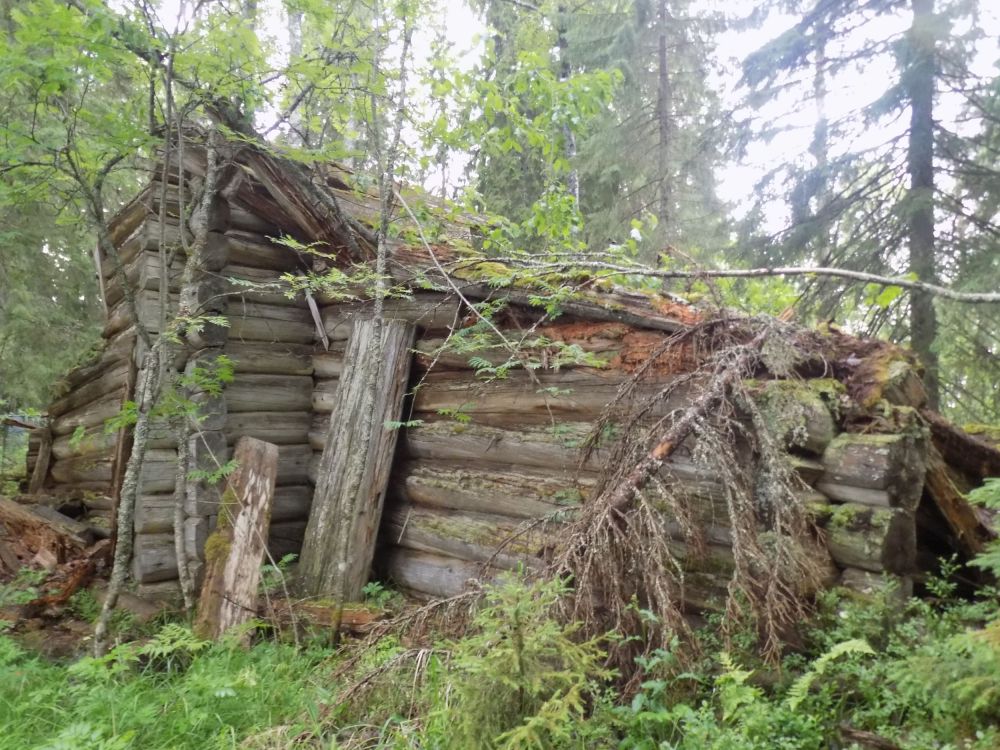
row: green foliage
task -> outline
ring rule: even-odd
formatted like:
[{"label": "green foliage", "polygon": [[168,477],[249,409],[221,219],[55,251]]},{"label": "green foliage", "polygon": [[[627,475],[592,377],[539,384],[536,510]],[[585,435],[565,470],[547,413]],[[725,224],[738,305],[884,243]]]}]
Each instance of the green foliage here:
[{"label": "green foliage", "polygon": [[328,695],[314,670],[324,656],[324,652],[302,651],[275,643],[261,643],[248,651],[232,643],[207,644],[192,637],[188,629],[171,624],[145,645],[131,644],[116,647],[103,659],[87,658],[70,667],[47,663],[21,650],[9,636],[0,636],[0,734],[4,748],[118,748],[131,750],[232,748],[240,745],[241,738],[286,722],[296,733],[310,728],[309,710]]},{"label": "green foliage", "polygon": [[[1000,478],[987,478],[982,486],[969,493],[968,499],[972,502],[994,511],[1000,510]],[[971,564],[989,571],[994,577],[1000,579],[1000,541],[994,540],[986,545],[985,550],[974,559]]]}]

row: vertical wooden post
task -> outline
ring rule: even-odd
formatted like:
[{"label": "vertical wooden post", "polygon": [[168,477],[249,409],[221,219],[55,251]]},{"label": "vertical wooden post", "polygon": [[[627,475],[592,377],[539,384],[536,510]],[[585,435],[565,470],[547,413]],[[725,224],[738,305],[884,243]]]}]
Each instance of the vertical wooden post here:
[{"label": "vertical wooden post", "polygon": [[265,550],[277,472],[278,446],[248,437],[238,440],[235,451],[236,468],[227,483],[219,513],[217,526],[205,545],[206,572],[198,607],[195,630],[200,637],[215,639],[234,626],[244,623],[255,616],[261,564]]},{"label": "vertical wooden post", "polygon": [[28,493],[33,494],[40,492],[43,488],[50,467],[53,436],[50,427],[47,426],[40,429],[41,438],[38,456],[33,469],[32,475],[29,482]]},{"label": "vertical wooden post", "polygon": [[[415,327],[406,321],[393,320],[383,323],[379,362],[371,362],[365,357],[377,328],[372,320],[354,322],[345,357],[344,367],[321,460],[317,485],[304,541],[299,573],[304,590],[313,595],[333,596],[344,602],[359,599],[370,572],[398,431],[385,423],[399,419],[408,382]],[[368,397],[371,378],[376,378],[377,389],[372,403]],[[365,445],[365,419],[371,419],[370,437]]]}]

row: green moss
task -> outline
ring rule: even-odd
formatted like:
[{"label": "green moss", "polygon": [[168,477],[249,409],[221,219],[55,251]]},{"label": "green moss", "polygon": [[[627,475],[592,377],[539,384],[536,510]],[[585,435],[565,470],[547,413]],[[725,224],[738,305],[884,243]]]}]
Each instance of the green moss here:
[{"label": "green moss", "polygon": [[970,423],[963,426],[964,431],[971,435],[978,437],[1000,448],[1000,425],[995,425],[980,423]]},{"label": "green moss", "polygon": [[231,549],[231,542],[221,530],[217,530],[208,537],[205,545],[204,556],[206,565],[209,565],[227,556]]}]

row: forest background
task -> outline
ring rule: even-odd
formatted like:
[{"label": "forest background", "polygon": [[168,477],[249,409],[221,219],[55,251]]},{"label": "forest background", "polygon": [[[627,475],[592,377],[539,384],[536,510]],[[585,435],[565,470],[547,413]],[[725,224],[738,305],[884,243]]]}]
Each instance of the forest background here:
[{"label": "forest background", "polygon": [[[393,179],[418,184],[488,218],[487,251],[637,270],[620,278],[751,311],[785,315],[910,344],[922,359],[931,402],[962,423],[1000,420],[1000,307],[938,298],[924,291],[811,274],[711,281],[697,276],[703,270],[822,266],[944,286],[959,292],[994,292],[1000,283],[998,12],[975,0],[823,0],[723,3],[706,0],[475,0],[463,7],[433,0],[319,2],[314,0],[26,0],[1,0],[0,22],[0,410],[23,414],[45,407],[54,380],[97,345],[102,311],[92,252],[103,223],[150,178],[145,166],[162,137],[183,122],[216,124],[256,138],[307,164],[338,159],[377,182],[383,142],[398,109],[404,117]],[[694,276],[666,282],[639,272],[646,268]]]}]

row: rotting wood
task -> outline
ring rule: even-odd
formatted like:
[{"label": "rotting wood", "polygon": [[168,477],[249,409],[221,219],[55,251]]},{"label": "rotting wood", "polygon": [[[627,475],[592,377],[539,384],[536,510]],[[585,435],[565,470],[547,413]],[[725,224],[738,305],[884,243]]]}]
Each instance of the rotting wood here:
[{"label": "rotting wood", "polygon": [[130,363],[124,358],[107,372],[85,384],[74,389],[65,396],[52,403],[49,408],[50,417],[55,418],[105,397],[110,394],[120,393],[127,381]]},{"label": "rotting wood", "polygon": [[834,561],[842,567],[853,567],[875,572],[887,572],[904,575],[916,573],[916,523],[912,512],[900,508],[880,507],[851,503],[825,505],[813,504],[811,510],[818,525],[826,531],[827,546]]},{"label": "rotting wood", "polygon": [[929,452],[925,485],[925,491],[944,519],[956,545],[965,555],[972,556],[981,552],[985,544],[995,536],[983,523],[974,509],[955,485],[949,473],[949,466],[935,445]]},{"label": "rotting wood", "polygon": [[54,516],[45,516],[36,511],[30,506],[24,506],[4,498],[0,498],[0,524],[6,531],[8,538],[15,539],[32,553],[46,552],[51,555],[56,563],[60,563],[70,558],[80,556],[92,540],[80,536],[81,525],[70,523],[71,519],[60,518],[61,513]]},{"label": "rotting wood", "polygon": [[260,412],[240,412],[229,414],[224,432],[230,443],[235,443],[239,437],[248,436],[279,445],[304,444],[308,442],[313,416],[307,411],[262,411]]},{"label": "rotting wood", "polygon": [[245,374],[292,375],[306,376],[314,374],[312,347],[308,345],[283,342],[266,342],[240,341],[230,339],[225,346],[225,354],[231,361],[236,375]]},{"label": "rotting wood", "polygon": [[478,583],[482,584],[490,582],[490,577],[481,575],[482,565],[432,553],[393,547],[388,550],[383,563],[387,577],[397,585],[406,590],[424,598],[453,596],[467,589],[470,584]]},{"label": "rotting wood", "polygon": [[234,456],[238,467],[228,479],[217,526],[205,546],[205,576],[194,627],[200,637],[216,639],[232,628],[246,622],[255,616],[261,563],[263,558],[278,467],[278,447],[246,436],[238,442]]},{"label": "rotting wood", "polygon": [[[904,433],[900,434],[843,434],[834,439],[822,456],[825,472],[816,487],[833,499],[903,508],[912,512],[917,506],[922,493],[929,442],[924,435]],[[845,491],[844,486],[870,492]]]},{"label": "rotting wood", "polygon": [[[381,326],[367,320],[356,322],[348,344],[344,371],[330,430],[321,460],[319,480],[311,512],[299,570],[306,590],[315,595],[334,595],[341,601],[356,600],[368,579],[398,432],[386,423],[399,419],[406,390],[415,330],[412,325],[402,321],[387,321]],[[382,331],[381,362],[372,363],[364,361],[371,340],[380,327]],[[364,446],[356,444],[363,420],[370,409],[373,428],[370,442]],[[374,402],[370,404],[365,396],[373,372],[377,372],[379,385]],[[352,488],[350,480],[351,473],[358,473],[361,482]],[[347,548],[339,550],[337,539],[346,539]],[[341,570],[337,560],[347,561]],[[346,530],[341,524],[351,524]]]},{"label": "rotting wood", "polygon": [[334,410],[337,400],[337,393],[339,386],[339,380],[335,379],[317,379],[312,392],[312,411],[319,414],[329,414]]},{"label": "rotting wood", "polygon": [[[409,298],[387,298],[384,302],[384,316],[386,320],[402,320],[411,322],[425,332],[447,332],[458,320],[459,303],[458,299],[438,294],[418,293]],[[352,321],[357,318],[363,319],[369,312],[371,302],[327,305],[321,309],[321,315],[326,333],[331,342],[346,341],[350,334]]]}]

